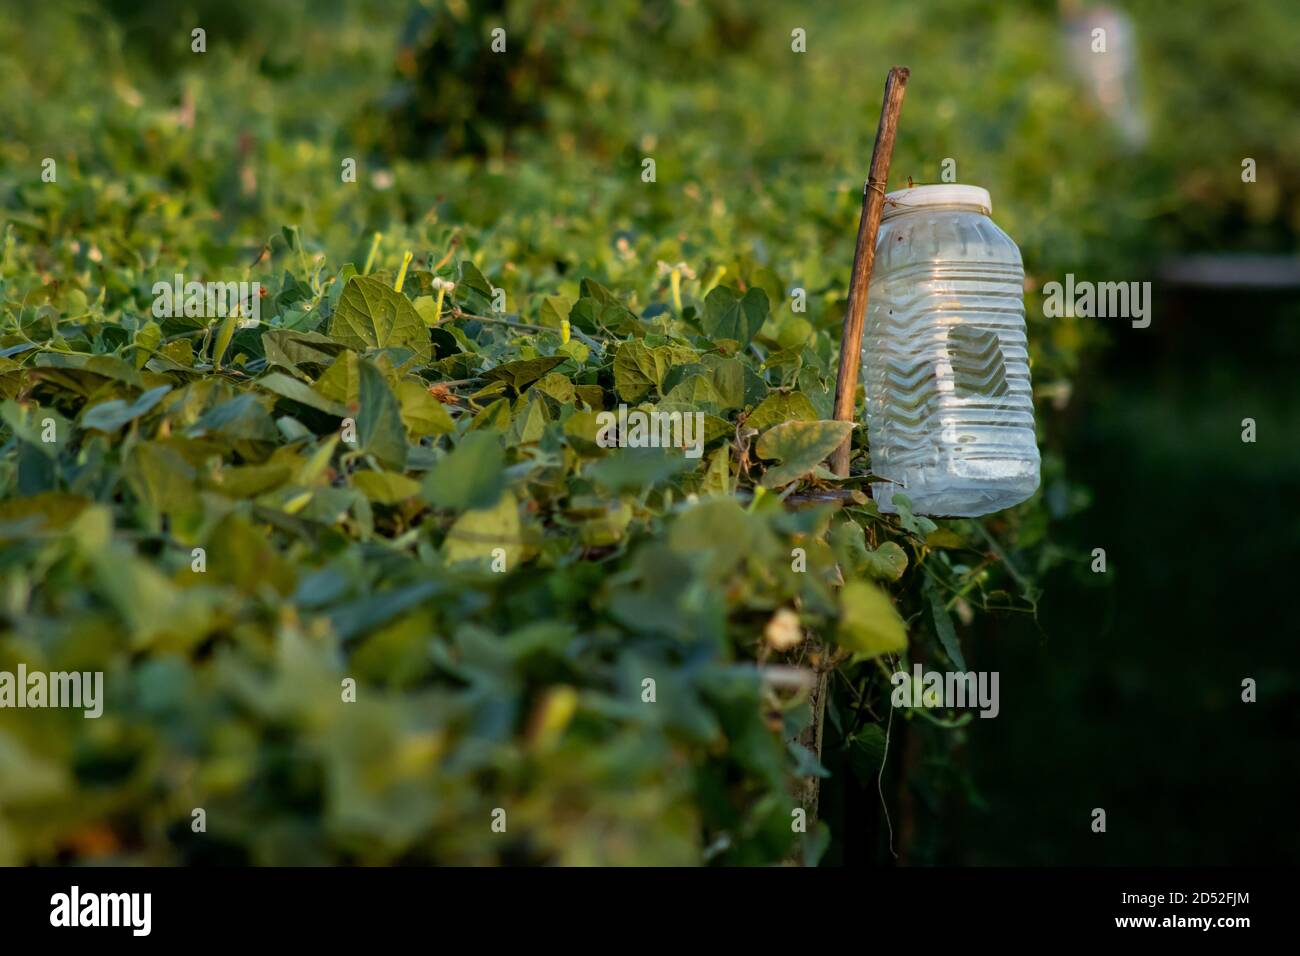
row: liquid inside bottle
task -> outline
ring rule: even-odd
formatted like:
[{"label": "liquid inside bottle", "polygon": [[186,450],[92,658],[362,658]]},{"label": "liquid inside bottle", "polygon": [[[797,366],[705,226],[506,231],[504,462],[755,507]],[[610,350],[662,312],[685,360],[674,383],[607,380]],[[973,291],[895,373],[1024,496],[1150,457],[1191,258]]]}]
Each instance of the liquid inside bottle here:
[{"label": "liquid inside bottle", "polygon": [[935,184],[888,194],[871,279],[862,356],[874,496],[882,512],[897,512],[892,495],[906,494],[915,513],[942,516],[980,516],[1013,506],[1030,497],[1039,485],[1040,458],[1035,435],[1023,300],[1023,264],[1017,245],[990,219],[991,203],[986,190],[969,186]]}]

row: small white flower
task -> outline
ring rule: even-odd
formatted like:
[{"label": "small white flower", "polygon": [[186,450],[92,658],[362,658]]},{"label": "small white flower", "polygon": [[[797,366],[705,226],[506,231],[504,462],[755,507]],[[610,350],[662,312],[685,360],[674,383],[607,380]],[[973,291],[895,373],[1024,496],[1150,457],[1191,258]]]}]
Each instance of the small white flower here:
[{"label": "small white flower", "polygon": [[780,608],[774,614],[765,627],[764,636],[769,646],[775,651],[787,651],[795,647],[802,642],[803,638],[798,615],[794,612],[787,608]]}]

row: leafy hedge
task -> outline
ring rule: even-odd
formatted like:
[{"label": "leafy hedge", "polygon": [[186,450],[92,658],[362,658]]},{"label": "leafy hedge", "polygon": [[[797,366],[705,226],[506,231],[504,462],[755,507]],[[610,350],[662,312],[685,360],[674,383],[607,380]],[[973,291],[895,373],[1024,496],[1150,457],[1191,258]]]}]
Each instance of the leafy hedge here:
[{"label": "leafy hedge", "polygon": [[[806,703],[766,687],[754,661],[818,661],[773,629],[795,609],[800,630],[826,636],[861,661],[905,648],[904,625],[875,582],[896,582],[935,526],[918,519],[884,522],[864,494],[846,509],[788,510],[774,493],[826,477],[819,464],[845,431],[830,421],[827,357],[780,347],[760,331],[770,316],[766,293],[716,287],[705,297],[649,319],[635,314],[598,282],[585,280],[575,302],[548,297],[541,312],[562,328],[526,331],[491,310],[491,286],[470,262],[405,273],[400,294],[391,274],[284,275],[265,297],[276,312],[258,327],[138,314],[64,316],[69,289],[46,286],[17,304],[21,342],[5,344],[0,369],[6,444],[3,562],[10,585],[6,653],[48,670],[106,669],[108,709],[102,723],[80,734],[56,717],[19,725],[45,735],[9,752],[21,799],[6,846],[21,832],[38,857],[123,817],[140,830],[100,836],[154,850],[163,832],[182,858],[282,862],[327,859],[613,861],[633,845],[640,861],[689,862],[714,843],[720,860],[778,860],[790,851],[791,774],[816,762],[788,741],[808,718]],[[597,411],[622,403],[707,414],[704,454],[697,462],[677,450],[600,448]],[[194,806],[206,809],[212,830],[197,839],[184,824]],[[509,837],[493,841],[488,825],[495,807],[507,809]],[[354,704],[342,690],[345,677],[359,685]]]}]

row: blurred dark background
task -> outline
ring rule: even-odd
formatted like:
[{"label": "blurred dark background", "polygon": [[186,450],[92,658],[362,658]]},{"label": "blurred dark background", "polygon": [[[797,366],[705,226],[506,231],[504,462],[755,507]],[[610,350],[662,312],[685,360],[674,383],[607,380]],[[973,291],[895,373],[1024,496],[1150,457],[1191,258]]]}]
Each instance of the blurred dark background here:
[{"label": "blurred dark background", "polygon": [[[892,820],[899,862],[991,865],[1166,865],[1293,864],[1300,860],[1300,832],[1289,822],[1300,778],[1300,694],[1292,603],[1295,561],[1300,552],[1300,391],[1295,370],[1300,359],[1300,308],[1294,288],[1210,288],[1162,282],[1155,287],[1158,320],[1146,331],[1119,324],[1080,393],[1064,452],[1092,505],[1054,530],[1055,543],[1089,559],[1056,567],[1043,578],[1039,620],[1009,616],[977,624],[974,657],[1001,676],[1002,710],[998,720],[976,721],[954,754],[930,728],[904,727],[886,778],[887,792],[897,791],[904,817]],[[860,781],[846,793],[830,797],[845,862],[892,859],[875,788]],[[1107,572],[1091,571],[1092,549],[1105,548]],[[1106,833],[1092,832],[1092,811],[1106,810]],[[1245,678],[1256,681],[1256,703],[1242,701]],[[1256,421],[1256,442],[1242,442],[1245,418]]]},{"label": "blurred dark background", "polygon": [[[1059,533],[1083,552],[1105,547],[1109,571],[1095,576],[1087,566],[1056,570],[1045,579],[1040,629],[1008,623],[980,635],[980,654],[1004,679],[1003,717],[971,736],[969,763],[989,812],[968,805],[935,853],[937,860],[985,863],[1212,864],[1300,862],[1300,832],[1288,821],[1300,778],[1300,690],[1293,605],[1295,561],[1300,551],[1300,403],[1300,311],[1294,289],[1206,289],[1160,284],[1155,290],[1159,318],[1147,331],[1119,327],[1086,386],[1067,451],[1094,504]],[[1095,834],[1088,828],[1094,806],[1107,810],[1107,833]],[[1242,702],[1244,678],[1257,681],[1257,703]],[[1241,441],[1245,417],[1256,422],[1256,443]]]}]

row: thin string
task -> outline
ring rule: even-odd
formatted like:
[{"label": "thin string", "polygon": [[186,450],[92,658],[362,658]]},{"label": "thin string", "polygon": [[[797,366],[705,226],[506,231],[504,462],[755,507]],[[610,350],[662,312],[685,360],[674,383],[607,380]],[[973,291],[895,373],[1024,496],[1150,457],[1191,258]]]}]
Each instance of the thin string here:
[{"label": "thin string", "polygon": [[884,204],[895,208],[901,204],[894,200],[889,199],[884,189],[885,183],[868,180],[864,186],[864,195],[869,191],[874,190],[881,195]]},{"label": "thin string", "polygon": [[[884,749],[878,774],[878,793],[889,834],[889,849],[894,858],[898,859],[898,854],[894,848],[894,834],[886,800],[883,790],[883,778],[888,756],[888,751],[892,729],[892,722],[895,708],[891,705],[885,734]],[[895,656],[893,665],[897,667],[897,660]]]}]

